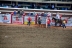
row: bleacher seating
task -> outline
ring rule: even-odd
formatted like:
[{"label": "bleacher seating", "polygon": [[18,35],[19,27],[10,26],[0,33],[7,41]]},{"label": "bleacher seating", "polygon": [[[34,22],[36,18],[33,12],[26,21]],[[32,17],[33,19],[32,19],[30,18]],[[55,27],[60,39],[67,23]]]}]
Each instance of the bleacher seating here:
[{"label": "bleacher seating", "polygon": [[[59,2],[60,0],[49,0],[51,1],[47,0],[48,1],[42,0],[43,1],[39,0],[41,1],[38,0],[37,2],[32,1],[28,2],[29,1],[25,2],[21,2],[24,0],[20,1],[0,1],[0,7],[9,8],[19,8],[32,9],[46,9],[55,10],[53,9],[62,10],[72,10],[72,2],[68,2],[67,0],[61,0],[62,1],[64,2]],[[55,8],[52,8],[53,7]]]}]

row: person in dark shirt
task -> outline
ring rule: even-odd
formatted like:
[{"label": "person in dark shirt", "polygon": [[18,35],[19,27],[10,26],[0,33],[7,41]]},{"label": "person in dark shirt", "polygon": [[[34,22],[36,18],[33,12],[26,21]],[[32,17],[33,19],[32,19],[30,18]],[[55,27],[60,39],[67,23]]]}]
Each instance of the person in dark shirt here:
[{"label": "person in dark shirt", "polygon": [[20,17],[20,11],[19,9],[17,13],[18,17]]},{"label": "person in dark shirt", "polygon": [[20,14],[20,10],[18,10],[17,14]]},{"label": "person in dark shirt", "polygon": [[22,9],[20,12],[21,17],[24,13],[24,11]]},{"label": "person in dark shirt", "polygon": [[40,15],[38,18],[38,23],[40,28],[41,26],[41,20],[42,22],[41,17]]}]

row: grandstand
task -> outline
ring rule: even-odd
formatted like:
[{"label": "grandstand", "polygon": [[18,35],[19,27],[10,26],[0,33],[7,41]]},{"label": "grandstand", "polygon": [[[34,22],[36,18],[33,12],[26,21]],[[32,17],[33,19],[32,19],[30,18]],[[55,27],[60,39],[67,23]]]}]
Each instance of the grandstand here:
[{"label": "grandstand", "polygon": [[[8,0],[4,1],[0,1],[0,5],[1,7],[5,7],[18,8],[25,8],[38,9],[55,9],[56,8],[58,10],[72,10],[72,1],[70,0],[71,1],[67,0],[50,0],[46,1],[42,0],[37,0],[39,1],[35,0],[34,1],[32,0],[25,0],[27,1],[23,0],[17,0],[9,1],[11,0]],[[54,6],[54,8],[51,7]]]}]

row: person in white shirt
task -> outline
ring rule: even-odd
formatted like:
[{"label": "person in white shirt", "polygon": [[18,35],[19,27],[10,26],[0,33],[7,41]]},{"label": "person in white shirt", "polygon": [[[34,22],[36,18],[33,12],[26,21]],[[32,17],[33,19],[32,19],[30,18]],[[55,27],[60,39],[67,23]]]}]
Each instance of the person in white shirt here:
[{"label": "person in white shirt", "polygon": [[59,11],[56,15],[56,19],[60,19],[60,16]]}]

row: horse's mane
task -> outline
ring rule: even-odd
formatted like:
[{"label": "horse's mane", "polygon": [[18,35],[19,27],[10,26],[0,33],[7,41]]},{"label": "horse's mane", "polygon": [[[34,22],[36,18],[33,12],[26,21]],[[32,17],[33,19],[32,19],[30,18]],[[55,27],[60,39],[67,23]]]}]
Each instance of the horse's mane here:
[{"label": "horse's mane", "polygon": [[57,20],[54,16],[52,19],[53,20]]}]

